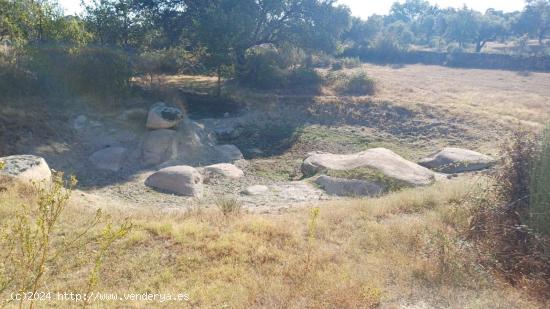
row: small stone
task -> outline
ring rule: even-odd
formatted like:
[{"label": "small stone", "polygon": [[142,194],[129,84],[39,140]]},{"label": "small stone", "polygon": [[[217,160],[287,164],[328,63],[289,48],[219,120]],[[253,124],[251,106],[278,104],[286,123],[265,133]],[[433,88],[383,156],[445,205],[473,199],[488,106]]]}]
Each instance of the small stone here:
[{"label": "small stone", "polygon": [[253,185],[255,186],[251,186],[242,191],[243,194],[252,196],[261,195],[267,192],[268,192],[269,188],[267,186],[263,185]]}]

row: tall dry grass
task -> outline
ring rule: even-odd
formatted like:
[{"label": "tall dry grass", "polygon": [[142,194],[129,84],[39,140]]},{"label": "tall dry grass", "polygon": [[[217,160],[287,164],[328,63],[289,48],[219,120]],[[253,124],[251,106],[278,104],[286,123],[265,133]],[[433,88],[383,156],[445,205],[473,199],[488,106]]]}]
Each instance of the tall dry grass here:
[{"label": "tall dry grass", "polygon": [[[123,222],[128,216],[134,225],[125,238],[113,244],[102,256],[102,270],[93,290],[116,293],[156,292],[161,293],[188,293],[189,301],[184,304],[190,307],[269,308],[374,308],[379,306],[428,305],[459,308],[480,307],[507,308],[512,307],[535,308],[542,305],[496,279],[479,264],[475,250],[463,237],[463,231],[469,227],[470,207],[465,198],[481,189],[469,181],[460,180],[438,184],[429,188],[405,190],[382,198],[344,201],[316,205],[313,210],[297,208],[278,215],[262,215],[244,212],[227,217],[219,208],[196,208],[185,210],[139,209],[110,208],[105,212],[114,223]],[[86,291],[90,281],[84,280],[93,268],[86,255],[76,254],[46,274],[39,288],[57,291]],[[87,219],[95,213],[94,207],[75,195],[61,219],[60,231],[53,236],[58,239],[81,231]],[[10,191],[0,193],[2,221],[13,216],[16,206],[25,198]],[[128,306],[165,307],[175,304],[131,302]],[[105,301],[90,304],[96,307],[109,307],[112,303]],[[101,231],[100,227],[91,229],[92,233]],[[63,304],[49,303],[55,307]]]}]

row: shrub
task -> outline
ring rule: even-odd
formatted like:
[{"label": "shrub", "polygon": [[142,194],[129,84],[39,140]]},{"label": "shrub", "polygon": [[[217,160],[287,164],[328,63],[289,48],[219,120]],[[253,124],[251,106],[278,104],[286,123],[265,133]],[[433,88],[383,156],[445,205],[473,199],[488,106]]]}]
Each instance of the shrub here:
[{"label": "shrub", "polygon": [[360,67],[362,63],[359,58],[355,57],[351,58],[352,57],[344,57],[333,63],[331,69],[334,70],[340,70],[345,68],[348,69],[356,68]]},{"label": "shrub", "polygon": [[399,60],[404,50],[397,40],[390,36],[379,35],[369,46],[367,53],[368,57],[381,61],[392,61]]},{"label": "shrub", "polygon": [[335,62],[336,62],[334,58],[331,56],[324,53],[316,53],[311,55],[311,63],[312,67],[319,68],[329,68]]},{"label": "shrub", "polygon": [[543,131],[540,149],[534,157],[532,167],[530,171],[529,182],[529,204],[527,224],[539,233],[550,236],[550,125]]},{"label": "shrub", "polygon": [[369,77],[366,71],[361,70],[359,71],[345,72],[333,73],[329,74],[327,78],[330,85],[331,83],[335,91],[341,94],[350,95],[371,95],[375,94],[376,90],[376,81]]},{"label": "shrub", "polygon": [[285,71],[280,67],[281,60],[276,49],[272,47],[266,47],[261,46],[252,48],[247,51],[246,62],[244,66],[238,73],[239,82],[244,85],[254,88],[263,89],[281,88],[285,83]]},{"label": "shrub", "polygon": [[4,97],[14,97],[30,95],[36,95],[38,88],[37,79],[29,72],[11,63],[0,62],[0,94]]},{"label": "shrub", "polygon": [[548,233],[548,195],[545,191],[548,187],[549,156],[550,142],[547,128],[541,149],[534,134],[520,129],[514,133],[510,142],[503,147],[501,167],[492,175],[493,180],[491,194],[477,198],[478,208],[474,211],[471,222],[470,234],[481,246],[482,251],[488,252],[488,256],[482,258],[485,262],[498,269],[513,283],[526,284],[531,287],[548,293],[550,285],[550,257],[548,253],[548,238],[542,233]]},{"label": "shrub", "polygon": [[313,91],[318,91],[322,83],[322,79],[315,70],[305,65],[296,63],[296,61],[303,60],[303,57],[297,56],[290,52],[283,53],[272,46],[259,46],[249,49],[247,52],[245,65],[238,73],[239,82],[243,85],[253,88],[265,90],[272,90]]},{"label": "shrub", "polygon": [[90,94],[103,96],[114,95],[125,95],[129,91],[130,79],[132,76],[130,57],[122,51],[106,48],[85,48],[79,50],[74,53],[71,53],[70,58],[72,61],[67,71],[62,73],[68,74],[68,84],[72,92],[83,94]]},{"label": "shrub", "polygon": [[231,197],[221,197],[216,200],[215,203],[218,208],[223,214],[225,216],[235,215],[240,213],[242,208],[242,204],[241,203],[237,198]]},{"label": "shrub", "polygon": [[317,72],[313,69],[301,67],[288,72],[287,75],[286,88],[295,90],[298,89],[311,91],[315,92],[318,91],[323,81]]},{"label": "shrub", "polygon": [[85,48],[75,49],[64,47],[57,47],[39,46],[37,47],[29,47],[19,55],[17,63],[0,62],[0,93],[12,96],[35,95],[71,95],[120,96],[128,94],[132,72],[130,64],[130,58],[125,52],[106,48]]},{"label": "shrub", "polygon": [[[101,222],[102,214],[99,210],[83,231],[73,235],[65,235],[61,223],[61,218],[68,204],[72,189],[76,184],[76,179],[71,178],[70,182],[64,182],[62,173],[56,173],[50,183],[38,183],[30,188],[24,186],[19,190],[25,190],[30,193],[31,199],[22,203],[16,207],[11,199],[7,201],[0,200],[3,211],[13,211],[14,215],[3,218],[0,233],[0,246],[2,250],[1,256],[3,263],[0,264],[0,293],[10,289],[14,291],[36,294],[43,285],[47,275],[52,274],[59,270],[59,264],[66,263],[66,260],[80,254],[85,254],[94,265],[88,283],[88,290],[91,291],[97,284],[103,257],[115,241],[125,236],[131,227],[131,223],[126,221],[119,228],[114,228],[109,224],[102,230],[100,235],[94,235],[93,231]],[[31,309],[35,299],[20,298],[20,307],[24,307],[24,303],[28,301]],[[99,245],[99,251],[92,251],[89,246]]]}]

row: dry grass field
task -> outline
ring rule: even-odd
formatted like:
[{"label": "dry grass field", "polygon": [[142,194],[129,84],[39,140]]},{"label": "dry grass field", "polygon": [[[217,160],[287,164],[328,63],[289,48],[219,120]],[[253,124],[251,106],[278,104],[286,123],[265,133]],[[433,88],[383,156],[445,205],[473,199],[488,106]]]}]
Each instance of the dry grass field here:
[{"label": "dry grass field", "polygon": [[[198,208],[187,211],[129,208],[106,201],[96,201],[93,206],[76,191],[53,238],[57,244],[64,236],[82,233],[94,216],[95,207],[104,207],[108,220],[116,225],[129,218],[134,225],[127,237],[114,243],[103,259],[98,285],[92,291],[117,294],[155,292],[189,294],[189,300],[183,303],[130,301],[125,303],[124,308],[175,307],[221,308],[341,308],[543,308],[545,304],[512,287],[479,264],[477,252],[464,238],[472,205],[467,198],[480,193],[483,188],[481,179],[465,178],[423,189],[407,190],[378,199],[344,201],[314,205],[314,208],[300,208],[277,214],[262,215],[243,212],[224,215],[216,209],[207,210]],[[98,249],[92,245],[92,252],[68,250],[50,265],[41,290],[87,292],[90,263]],[[14,217],[21,202],[32,202],[33,198],[28,189],[14,189],[0,193],[0,207],[3,218]],[[112,301],[91,301],[93,308],[113,307]],[[102,225],[88,231],[92,238],[102,233]],[[59,305],[59,302],[37,302],[38,306]]]}]

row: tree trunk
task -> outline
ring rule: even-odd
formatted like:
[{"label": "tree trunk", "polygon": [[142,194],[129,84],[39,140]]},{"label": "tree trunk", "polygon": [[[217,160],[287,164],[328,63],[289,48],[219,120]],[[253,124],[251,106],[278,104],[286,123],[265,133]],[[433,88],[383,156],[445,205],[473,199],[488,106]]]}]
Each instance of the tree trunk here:
[{"label": "tree trunk", "polygon": [[241,74],[239,73],[243,70],[246,63],[246,49],[242,49],[240,48],[236,50],[236,68],[237,74]]},{"label": "tree trunk", "polygon": [[221,96],[221,66],[219,65],[217,69],[217,85],[216,96]]},{"label": "tree trunk", "polygon": [[476,44],[476,53],[480,53],[485,46],[487,42],[488,41],[477,41]]}]

